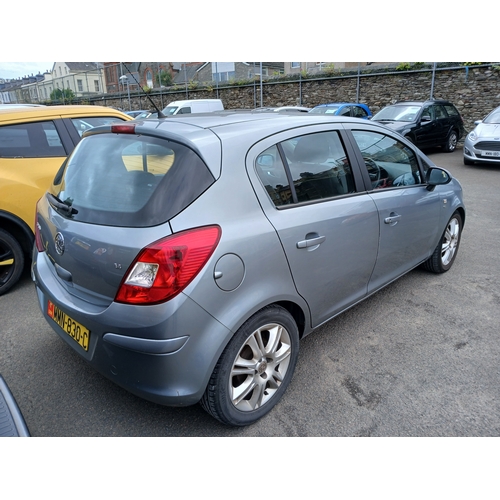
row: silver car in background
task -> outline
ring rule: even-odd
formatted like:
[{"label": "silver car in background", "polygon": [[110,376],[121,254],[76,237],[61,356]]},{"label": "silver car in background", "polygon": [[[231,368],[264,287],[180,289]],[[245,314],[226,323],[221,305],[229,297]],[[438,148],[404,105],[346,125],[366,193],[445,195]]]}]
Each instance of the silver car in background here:
[{"label": "silver car in background", "polygon": [[56,176],[52,186],[38,204],[32,275],[43,315],[57,334],[94,368],[130,392],[159,404],[180,406],[198,403],[219,421],[236,427],[251,424],[267,414],[285,393],[297,362],[300,338],[419,265],[437,274],[448,271],[456,258],[465,217],[461,184],[397,133],[370,121],[310,114],[222,112],[144,120],[94,128],[87,133]]},{"label": "silver car in background", "polygon": [[476,127],[465,138],[463,151],[463,161],[465,165],[473,165],[476,163],[493,163],[500,164],[500,105],[487,115],[483,121],[479,120],[475,122]]}]

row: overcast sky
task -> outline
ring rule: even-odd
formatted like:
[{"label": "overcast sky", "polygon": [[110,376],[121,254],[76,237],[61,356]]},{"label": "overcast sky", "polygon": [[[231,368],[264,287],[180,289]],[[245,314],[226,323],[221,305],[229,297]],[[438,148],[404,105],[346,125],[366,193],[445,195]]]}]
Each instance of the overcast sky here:
[{"label": "overcast sky", "polygon": [[47,70],[51,72],[54,62],[0,62],[0,78],[7,79],[12,79],[21,78],[32,74],[35,75],[39,73],[43,73]]}]

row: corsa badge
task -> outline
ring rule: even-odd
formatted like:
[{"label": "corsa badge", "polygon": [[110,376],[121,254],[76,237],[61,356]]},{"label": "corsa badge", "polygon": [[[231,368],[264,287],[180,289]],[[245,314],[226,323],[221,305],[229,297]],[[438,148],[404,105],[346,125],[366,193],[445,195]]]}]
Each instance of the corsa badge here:
[{"label": "corsa badge", "polygon": [[63,255],[65,248],[65,244],[63,235],[59,232],[58,232],[55,237],[55,249],[58,255]]}]

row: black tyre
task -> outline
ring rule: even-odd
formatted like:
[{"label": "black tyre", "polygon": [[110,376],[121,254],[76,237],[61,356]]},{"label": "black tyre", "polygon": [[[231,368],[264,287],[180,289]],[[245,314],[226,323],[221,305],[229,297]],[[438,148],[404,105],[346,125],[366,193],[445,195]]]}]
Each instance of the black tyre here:
[{"label": "black tyre", "polygon": [[439,243],[431,256],[422,266],[427,270],[436,273],[444,273],[450,269],[456,257],[460,242],[463,224],[462,218],[458,212],[455,212],[449,221],[442,237]]},{"label": "black tyre", "polygon": [[445,152],[449,152],[450,153],[454,151],[456,149],[458,141],[458,133],[454,130],[452,130],[449,134],[445,144],[444,144],[443,148]]},{"label": "black tyre", "polygon": [[246,322],[236,333],[225,349],[216,365],[204,395],[200,403],[207,412],[223,423],[232,426],[244,426],[254,423],[268,413],[278,402],[284,393],[292,378],[298,356],[299,338],[297,326],[292,316],[281,306],[268,306],[259,311]]},{"label": "black tyre", "polygon": [[23,270],[25,261],[23,252],[21,246],[15,238],[9,233],[1,229],[0,230],[0,295],[5,293],[18,281]]}]

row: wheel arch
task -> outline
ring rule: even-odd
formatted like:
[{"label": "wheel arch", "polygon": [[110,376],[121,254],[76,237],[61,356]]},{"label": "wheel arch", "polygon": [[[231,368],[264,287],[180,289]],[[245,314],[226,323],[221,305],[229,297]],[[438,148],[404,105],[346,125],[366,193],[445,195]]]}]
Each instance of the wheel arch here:
[{"label": "wheel arch", "polygon": [[1,228],[8,232],[18,241],[22,248],[24,253],[30,258],[31,254],[34,242],[34,235],[31,229],[23,220],[11,213],[0,210],[0,228]]},{"label": "wheel arch", "polygon": [[290,313],[294,319],[298,329],[299,334],[299,338],[302,339],[305,333],[306,327],[306,318],[304,312],[301,307],[297,304],[291,301],[278,301],[268,305],[277,305],[282,307]]},{"label": "wheel arch", "polygon": [[466,217],[465,209],[461,206],[460,206],[456,208],[455,212],[458,212],[461,217],[462,221],[462,230],[465,225],[465,221]]}]

